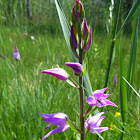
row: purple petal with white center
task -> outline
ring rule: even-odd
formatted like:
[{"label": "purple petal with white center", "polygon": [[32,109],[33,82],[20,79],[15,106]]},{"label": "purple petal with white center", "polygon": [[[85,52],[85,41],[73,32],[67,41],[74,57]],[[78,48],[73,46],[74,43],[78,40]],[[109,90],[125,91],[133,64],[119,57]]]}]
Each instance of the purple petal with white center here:
[{"label": "purple petal with white center", "polygon": [[62,132],[66,131],[69,127],[69,125],[63,125],[61,126],[56,128],[51,131],[45,136],[44,136],[42,140],[43,140],[50,136],[50,135],[54,135],[53,134]]},{"label": "purple petal with white center", "polygon": [[67,81],[65,80],[67,80],[69,75],[68,74],[64,69],[60,68],[52,68],[54,69],[49,69],[41,71],[41,73],[46,73],[54,76],[61,80]]},{"label": "purple petal with white center", "polygon": [[101,112],[96,115],[91,117],[90,118],[88,121],[86,121],[89,125],[94,126],[100,118],[103,113],[104,115],[104,112]]},{"label": "purple petal with white center", "polygon": [[102,112],[98,113],[98,114],[94,116],[90,116],[86,121],[85,124],[85,128],[89,128],[89,130],[91,133],[95,133],[98,132],[99,133],[105,131],[109,129],[109,127],[98,127],[102,125],[101,124],[102,120],[106,117],[104,116],[100,116],[105,113],[103,112]]},{"label": "purple petal with white center", "polygon": [[74,72],[79,74],[80,73],[83,71],[83,67],[80,63],[72,62],[65,62],[65,66],[66,65],[70,67],[74,70]]},{"label": "purple petal with white center", "polygon": [[89,41],[87,45],[84,49],[84,52],[86,52],[91,48],[92,42],[92,30],[90,26],[90,34]]}]

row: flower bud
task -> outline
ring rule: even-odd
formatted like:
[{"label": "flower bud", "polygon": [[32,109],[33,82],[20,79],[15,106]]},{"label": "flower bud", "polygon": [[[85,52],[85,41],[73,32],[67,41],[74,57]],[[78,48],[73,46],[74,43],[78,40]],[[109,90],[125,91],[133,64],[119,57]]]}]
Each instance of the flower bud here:
[{"label": "flower bud", "polygon": [[81,2],[82,1],[76,0],[76,11],[79,10],[81,20],[83,21],[85,15],[84,8]]},{"label": "flower bud", "polygon": [[77,46],[77,42],[74,32],[74,28],[72,24],[71,29],[71,45],[76,51]]},{"label": "flower bud", "polygon": [[68,74],[64,69],[60,68],[51,68],[53,69],[49,69],[41,71],[41,73],[46,73],[52,75],[61,80],[67,81],[66,80],[68,79],[69,75]]},{"label": "flower bud", "polygon": [[84,18],[83,28],[83,32],[82,37],[83,35],[83,40],[87,40],[88,36],[88,28],[86,18]]},{"label": "flower bud", "polygon": [[90,26],[90,31],[89,40],[87,45],[84,49],[84,52],[86,52],[91,48],[92,42],[92,30]]},{"label": "flower bud", "polygon": [[75,73],[79,74],[83,71],[83,67],[80,63],[72,62],[65,62],[65,66],[66,65],[72,68],[73,69]]}]

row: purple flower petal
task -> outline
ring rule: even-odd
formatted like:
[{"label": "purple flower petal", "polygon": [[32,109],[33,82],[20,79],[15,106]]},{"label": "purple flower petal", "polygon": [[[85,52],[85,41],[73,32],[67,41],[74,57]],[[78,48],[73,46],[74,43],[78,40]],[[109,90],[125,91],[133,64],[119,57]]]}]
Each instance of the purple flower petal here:
[{"label": "purple flower petal", "polygon": [[92,42],[92,30],[90,26],[90,34],[89,41],[87,45],[84,49],[84,52],[86,52],[91,48]]},{"label": "purple flower petal", "polygon": [[43,140],[50,136],[51,135],[57,133],[66,131],[69,127],[69,125],[67,123],[66,118],[69,119],[69,117],[65,114],[60,112],[58,113],[48,114],[44,113],[40,113],[38,114],[43,115],[44,118],[42,120],[47,122],[50,124],[44,129],[47,129],[51,127],[53,125],[59,126],[58,127],[49,132],[46,136],[43,137]]},{"label": "purple flower petal", "polygon": [[45,136],[44,136],[42,140],[43,140],[50,136],[50,135],[54,135],[53,134],[62,132],[66,131],[69,127],[69,125],[63,125],[61,126],[56,128],[51,131]]},{"label": "purple flower petal", "polygon": [[110,105],[113,106],[118,107],[118,106],[109,100],[106,99],[105,101],[106,105],[103,106],[107,106]]},{"label": "purple flower petal", "polygon": [[15,48],[13,54],[13,59],[17,59],[20,60],[20,55],[17,47],[15,43]]},{"label": "purple flower petal", "polygon": [[69,119],[67,115],[63,113],[56,113],[50,114],[40,113],[38,114],[43,115],[44,118],[42,120],[54,125],[59,125],[57,126],[63,125],[67,123],[66,120],[67,117]]},{"label": "purple flower petal", "polygon": [[80,63],[72,62],[65,62],[65,66],[66,65],[72,68],[73,69],[75,73],[81,73],[83,71],[83,67]]},{"label": "purple flower petal", "polygon": [[117,107],[117,105],[116,105],[112,102],[106,99],[107,98],[112,95],[110,94],[104,94],[104,92],[105,92],[107,88],[102,89],[98,90],[97,90],[92,93],[93,96],[89,96],[88,100],[87,101],[88,104],[92,106],[96,105],[98,107],[108,106],[109,105]]},{"label": "purple flower petal", "polygon": [[54,76],[61,80],[65,80],[63,81],[67,80],[69,75],[68,74],[64,69],[60,68],[52,68],[54,69],[49,69],[41,71],[41,73],[46,73]]},{"label": "purple flower petal", "polygon": [[92,106],[94,106],[96,104],[96,100],[93,96],[89,96],[88,100],[87,101],[88,104]]},{"label": "purple flower petal", "polygon": [[[94,129],[91,128],[89,131],[90,131],[91,133],[96,133],[96,132],[100,133],[107,130],[109,130],[109,127],[99,127],[99,128],[94,128]],[[97,131],[95,132],[95,131]],[[94,131],[95,130],[95,131]]]}]

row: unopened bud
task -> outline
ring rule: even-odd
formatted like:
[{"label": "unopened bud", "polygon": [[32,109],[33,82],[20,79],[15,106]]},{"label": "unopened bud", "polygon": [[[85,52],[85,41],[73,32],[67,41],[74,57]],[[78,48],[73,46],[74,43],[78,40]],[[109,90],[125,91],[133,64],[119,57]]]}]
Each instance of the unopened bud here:
[{"label": "unopened bud", "polygon": [[83,40],[87,40],[88,36],[88,28],[86,18],[84,18],[83,28],[83,32],[82,37],[83,35]]},{"label": "unopened bud", "polygon": [[74,28],[72,24],[71,29],[71,43],[72,47],[76,50],[77,46],[77,40],[74,33]]},{"label": "unopened bud", "polygon": [[86,52],[91,48],[92,42],[92,30],[90,26],[90,31],[89,40],[87,45],[84,49],[84,52]]}]

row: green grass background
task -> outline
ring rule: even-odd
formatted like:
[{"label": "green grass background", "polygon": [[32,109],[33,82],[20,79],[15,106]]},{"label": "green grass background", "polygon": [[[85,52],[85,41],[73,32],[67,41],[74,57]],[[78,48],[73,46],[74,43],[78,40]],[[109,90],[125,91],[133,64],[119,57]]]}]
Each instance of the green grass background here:
[{"label": "green grass background", "polygon": [[[41,34],[40,32],[32,32],[32,28],[28,27],[28,28],[12,26],[1,26],[0,35],[0,53],[6,57],[4,59],[0,57],[0,140],[39,140],[53,128],[45,130],[44,129],[47,123],[42,121],[42,117],[37,112],[48,113],[62,112],[67,114],[72,121],[76,121],[76,114],[74,110],[79,111],[79,95],[77,90],[69,85],[65,81],[61,81],[52,76],[40,73],[42,70],[54,67],[58,65],[66,70],[73,78],[78,79],[70,68],[64,65],[64,62],[72,61],[64,38],[61,31],[58,35],[53,35],[46,33]],[[88,70],[91,83],[93,90],[99,89],[103,88],[104,84],[110,45],[111,43],[111,38],[108,34],[104,35],[95,33],[93,36],[93,42],[92,47],[87,54],[88,60]],[[115,73],[119,77],[119,45],[122,45],[124,56],[124,66],[127,70],[129,56],[129,52],[131,44],[131,36],[122,36],[116,41],[115,48],[108,86],[109,88],[109,93],[113,95],[109,99],[113,102],[118,105],[118,108],[113,107],[109,107],[109,111],[115,114],[115,112],[120,112],[120,108],[119,79],[116,88],[114,88],[114,77]],[[134,137],[138,140],[140,133],[140,123],[137,117],[139,117],[139,101],[133,92],[132,103],[128,102],[128,119],[126,127]],[[136,68],[135,72],[134,87],[139,93],[140,90],[140,81],[139,83],[140,75],[140,41],[138,38],[138,44]],[[76,135],[70,129],[63,133],[59,133],[49,137],[48,140],[74,140]],[[113,131],[109,130],[103,133],[103,137],[108,140],[116,139],[120,139],[121,132],[117,129]],[[106,112],[105,114],[107,117],[102,121],[102,126],[110,126],[112,122],[117,128],[122,129],[120,125]],[[22,59],[18,62],[12,58],[15,43],[16,43]],[[87,140],[91,140],[96,139],[96,134],[92,134],[88,133]],[[124,139],[128,140],[132,138],[124,134]],[[34,36],[35,40],[32,40],[30,36]],[[85,108],[89,107],[88,106],[85,101]],[[121,117],[117,118],[121,121]]]}]

